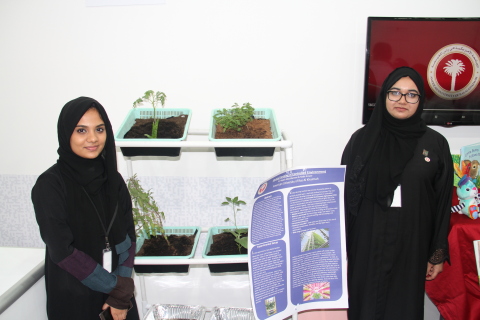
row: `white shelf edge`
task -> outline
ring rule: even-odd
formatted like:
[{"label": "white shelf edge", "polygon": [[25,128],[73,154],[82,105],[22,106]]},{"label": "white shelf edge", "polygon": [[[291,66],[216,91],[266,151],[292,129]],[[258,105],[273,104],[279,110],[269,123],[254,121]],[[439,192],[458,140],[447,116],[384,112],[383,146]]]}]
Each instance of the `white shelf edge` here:
[{"label": "white shelf edge", "polygon": [[155,258],[147,259],[143,257],[142,259],[135,258],[134,265],[196,265],[219,264],[245,263],[249,262],[248,261],[248,257],[234,258],[203,258],[181,259],[183,258],[175,259],[168,259],[170,258],[162,259]]},{"label": "white shelf edge", "polygon": [[[182,141],[165,141],[149,139],[131,139],[131,141],[120,141],[116,140],[115,143],[117,147],[170,147],[193,148],[229,147],[262,147],[260,148],[269,147],[290,148],[293,146],[293,142],[286,139],[285,133],[282,130],[282,139],[277,141],[260,141],[256,139],[251,139],[251,141],[233,141],[236,139],[225,139],[225,141],[190,141],[186,140]],[[208,131],[200,130],[189,130],[188,135],[208,135]]]}]

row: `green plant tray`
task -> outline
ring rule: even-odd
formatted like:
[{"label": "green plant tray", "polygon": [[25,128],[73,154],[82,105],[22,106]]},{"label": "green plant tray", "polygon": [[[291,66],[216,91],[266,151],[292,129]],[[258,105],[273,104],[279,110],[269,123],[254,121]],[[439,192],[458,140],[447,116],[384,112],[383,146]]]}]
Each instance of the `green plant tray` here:
[{"label": "green plant tray", "polygon": [[[202,255],[203,259],[227,258],[231,258],[248,257],[248,254],[224,255],[207,255],[210,250],[210,247],[213,241],[213,235],[219,234],[221,233],[230,231],[235,227],[223,226],[218,226],[216,227],[210,227],[208,231],[206,241]],[[244,271],[248,271],[248,263],[228,263],[226,264],[208,264],[211,273],[231,272]],[[248,229],[248,226],[238,226],[239,229]]]},{"label": "green plant tray", "polygon": [[[146,119],[153,118],[153,108],[135,108],[130,110],[121,125],[119,129],[114,135],[115,141],[124,142],[128,142],[133,140],[140,141],[182,141],[186,139],[191,118],[192,113],[190,109],[183,109],[171,108],[157,109],[156,113],[159,119],[165,119],[174,116],[187,115],[188,117],[185,127],[183,137],[176,139],[151,139],[147,138],[143,139],[125,139],[124,137],[134,124],[136,119]],[[173,156],[171,157],[179,156],[181,148],[169,147],[120,147],[121,150],[124,156]]]},{"label": "green plant tray", "polygon": [[[158,263],[147,265],[134,264],[134,268],[137,273],[160,273],[179,272],[184,273],[188,272],[189,268],[189,264],[183,265],[161,265],[163,259],[188,259],[192,258],[195,254],[196,250],[200,237],[201,227],[191,226],[193,227],[164,227],[165,232],[167,236],[172,234],[181,235],[185,235],[189,236],[195,234],[196,234],[193,247],[190,255],[184,256],[136,256],[134,261],[149,260],[153,259],[158,261]],[[141,235],[141,236],[137,238],[136,249],[136,253],[141,248],[145,239],[145,235]]]},{"label": "green plant tray", "polygon": [[[216,126],[213,117],[218,111],[223,109],[214,109],[211,114],[210,121],[209,140],[219,142],[230,142],[234,141],[243,142],[250,142],[253,140],[261,142],[270,142],[279,141],[281,138],[281,132],[273,109],[269,108],[259,108],[254,110],[254,117],[257,119],[269,119],[272,133],[272,139],[215,139]],[[252,157],[269,157],[273,156],[276,147],[251,147],[253,148],[241,147],[237,148],[231,147],[215,147],[216,156],[219,157],[233,156]]]}]

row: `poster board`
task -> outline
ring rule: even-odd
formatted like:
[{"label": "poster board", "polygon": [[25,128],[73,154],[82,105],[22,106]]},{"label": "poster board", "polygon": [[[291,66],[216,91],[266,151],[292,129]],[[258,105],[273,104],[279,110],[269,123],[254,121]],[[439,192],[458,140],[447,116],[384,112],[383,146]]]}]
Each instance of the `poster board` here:
[{"label": "poster board", "polygon": [[261,184],[255,194],[249,233],[249,263],[252,305],[257,319],[284,319],[303,311],[317,309],[336,309],[349,307],[346,280],[346,255],[344,217],[344,184],[345,166],[321,168],[293,168],[277,174]]}]

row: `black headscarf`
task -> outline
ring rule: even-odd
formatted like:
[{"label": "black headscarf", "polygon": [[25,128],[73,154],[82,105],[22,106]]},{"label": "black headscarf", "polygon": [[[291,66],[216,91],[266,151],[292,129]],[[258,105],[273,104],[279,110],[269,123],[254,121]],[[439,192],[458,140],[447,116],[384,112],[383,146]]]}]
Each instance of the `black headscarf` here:
[{"label": "black headscarf", "polygon": [[[357,214],[363,198],[368,199],[377,204],[384,210],[389,208],[393,199],[393,194],[400,182],[403,171],[407,163],[412,157],[419,138],[426,132],[426,125],[421,116],[423,109],[425,98],[424,84],[420,74],[412,68],[406,67],[401,67],[394,70],[384,81],[372,115],[368,123],[359,131],[352,148],[350,159],[347,168],[345,185],[348,209],[353,215]],[[420,98],[418,108],[412,116],[406,119],[397,119],[390,115],[386,107],[387,91],[402,77],[408,77],[413,80],[419,90]]]},{"label": "black headscarf", "polygon": [[[106,193],[108,200],[108,211],[113,211],[117,203],[118,198],[119,180],[119,176],[117,170],[116,153],[112,127],[106,112],[102,105],[94,99],[86,97],[79,97],[65,104],[60,114],[57,125],[59,145],[58,151],[59,157],[57,162],[61,168],[63,173],[83,187],[90,193],[95,193],[103,184],[107,183]],[[104,149],[100,155],[94,159],[88,159],[80,157],[72,151],[70,144],[70,138],[77,124],[83,116],[90,108],[95,108],[99,113],[104,122],[107,137]]]}]

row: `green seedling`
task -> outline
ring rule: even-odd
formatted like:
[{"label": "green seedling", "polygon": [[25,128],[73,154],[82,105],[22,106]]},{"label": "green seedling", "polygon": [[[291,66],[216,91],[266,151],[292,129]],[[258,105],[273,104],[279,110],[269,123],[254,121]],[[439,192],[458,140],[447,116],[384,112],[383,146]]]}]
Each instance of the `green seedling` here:
[{"label": "green seedling", "polygon": [[[248,248],[248,238],[243,236],[248,232],[248,229],[238,229],[236,221],[237,213],[241,210],[238,206],[247,204],[243,201],[238,199],[238,196],[234,198],[225,197],[227,201],[222,202],[222,205],[228,205],[232,208],[233,212],[233,222],[235,229],[229,231],[235,236],[235,239],[240,253],[242,247],[246,249]],[[223,220],[226,222],[231,221],[230,217]]]},{"label": "green seedling", "polygon": [[143,229],[147,238],[147,239],[160,233],[163,235],[169,246],[170,244],[164,230],[163,225],[165,218],[164,212],[160,211],[154,199],[151,191],[144,190],[135,174],[127,180],[127,186],[132,200],[133,208],[132,206],[134,224],[135,226],[135,233],[138,238],[141,234]]},{"label": "green seedling", "polygon": [[228,129],[236,130],[237,131],[241,131],[242,127],[249,122],[253,120],[254,112],[255,109],[247,102],[240,107],[236,102],[231,109],[225,109],[217,110],[216,114],[213,117],[216,125],[222,126],[224,132]]},{"label": "green seedling", "polygon": [[163,109],[165,103],[166,97],[165,93],[159,91],[155,92],[153,90],[149,90],[145,92],[143,97],[137,99],[133,104],[133,108],[136,108],[140,104],[145,102],[149,102],[152,106],[154,110],[153,122],[152,129],[152,135],[144,134],[149,138],[153,138],[153,139],[157,138],[159,120],[156,115],[156,109],[159,101]]}]

